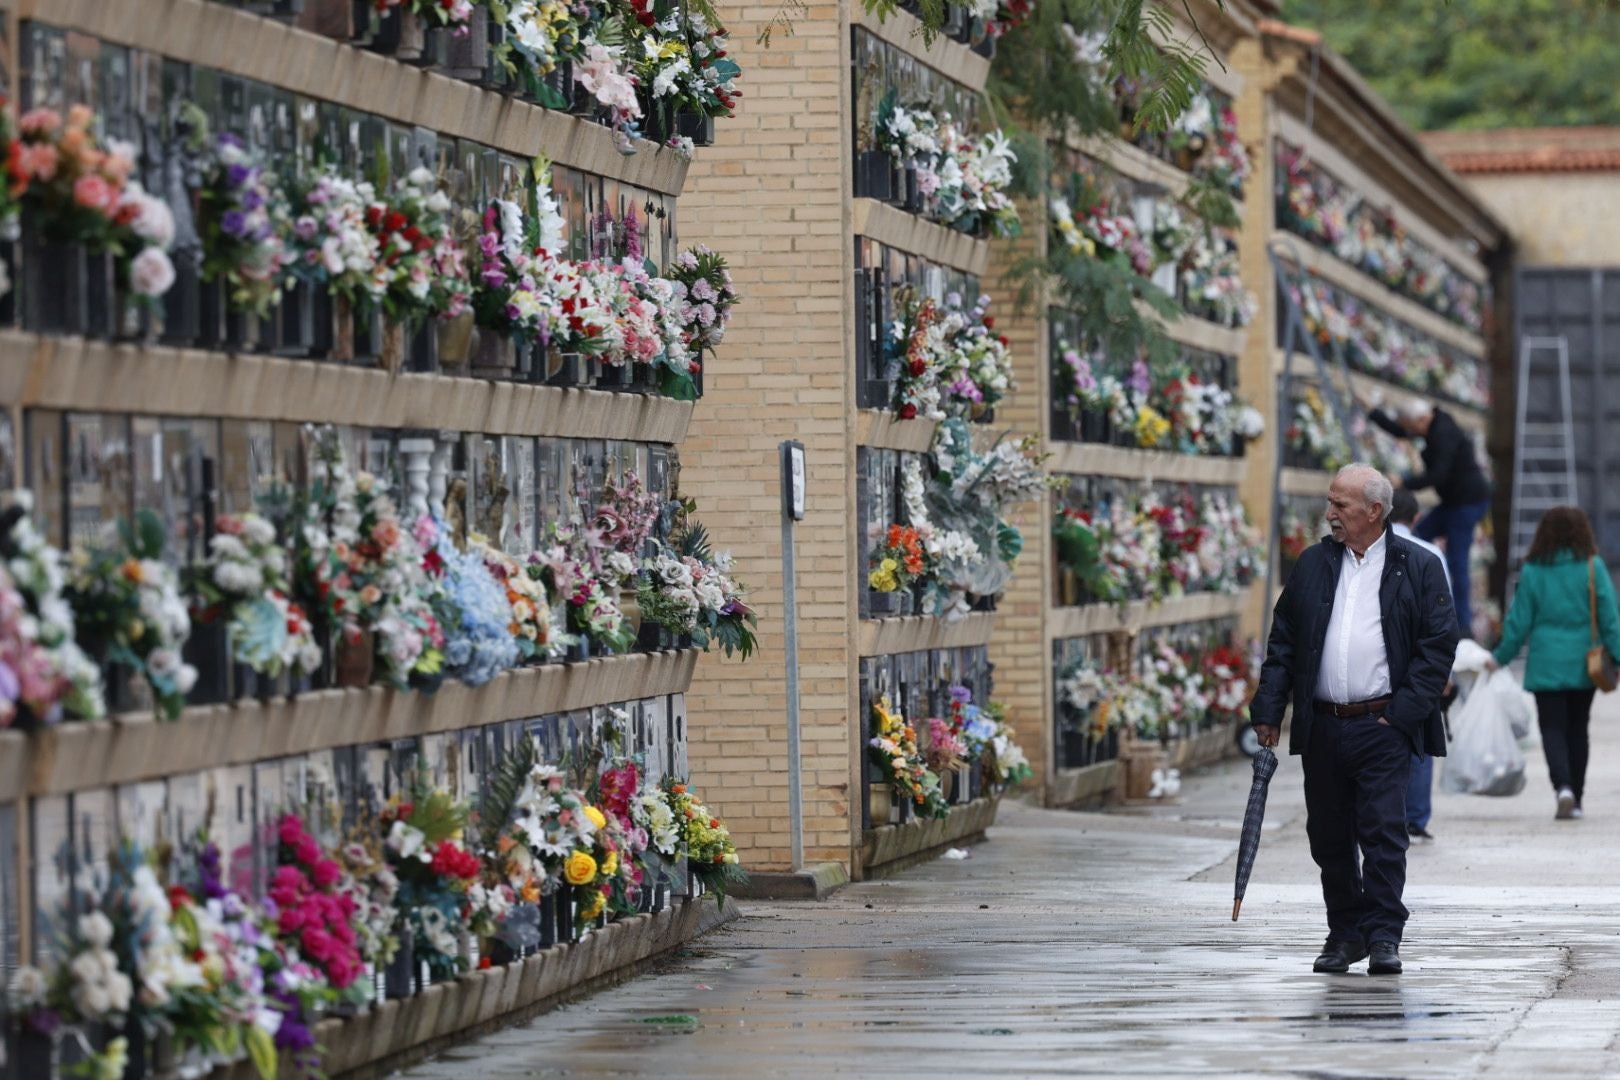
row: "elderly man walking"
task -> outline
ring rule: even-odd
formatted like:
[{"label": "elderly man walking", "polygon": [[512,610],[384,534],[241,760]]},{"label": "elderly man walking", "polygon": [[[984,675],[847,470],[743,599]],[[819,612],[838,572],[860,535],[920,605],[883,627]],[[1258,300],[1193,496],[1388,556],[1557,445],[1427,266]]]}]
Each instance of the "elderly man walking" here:
[{"label": "elderly man walking", "polygon": [[1471,438],[1450,414],[1421,399],[1411,399],[1400,407],[1398,419],[1377,408],[1370,412],[1370,420],[1398,438],[1423,438],[1423,471],[1403,477],[1401,485],[1412,492],[1433,488],[1441,501],[1414,526],[1414,535],[1428,542],[1442,537],[1459,625],[1464,636],[1472,636],[1471,584],[1469,561],[1475,530],[1490,509],[1491,486],[1480,465]]},{"label": "elderly man walking", "polygon": [[1267,653],[1250,713],[1261,745],[1277,746],[1287,706],[1293,705],[1290,753],[1303,755],[1308,839],[1320,871],[1329,931],[1314,971],[1340,974],[1370,954],[1369,974],[1400,973],[1399,947],[1409,912],[1402,904],[1408,843],[1405,803],[1413,751],[1444,756],[1445,738],[1439,708],[1459,635],[1441,561],[1387,528],[1393,485],[1372,466],[1357,463],[1340,470],[1329,486],[1327,520],[1332,533],[1301,555],[1275,607]]}]

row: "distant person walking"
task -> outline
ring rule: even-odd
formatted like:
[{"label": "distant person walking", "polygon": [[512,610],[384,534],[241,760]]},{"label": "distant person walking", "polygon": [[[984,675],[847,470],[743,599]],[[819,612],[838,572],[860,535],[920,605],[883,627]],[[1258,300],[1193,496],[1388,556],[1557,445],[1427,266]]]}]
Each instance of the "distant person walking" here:
[{"label": "distant person walking", "polygon": [[1398,419],[1377,408],[1370,411],[1370,419],[1392,435],[1402,438],[1422,438],[1423,471],[1405,476],[1400,485],[1413,492],[1433,488],[1441,501],[1413,527],[1414,536],[1429,541],[1444,537],[1444,552],[1459,624],[1463,637],[1473,636],[1469,560],[1475,530],[1490,508],[1491,486],[1479,464],[1473,441],[1451,415],[1426,401],[1413,398],[1400,407]]},{"label": "distant person walking", "polygon": [[[1435,837],[1427,830],[1432,817],[1432,797],[1434,758],[1418,749],[1414,751],[1406,804],[1407,830],[1410,837],[1416,841],[1432,842]],[[1409,489],[1394,490],[1389,521],[1392,532],[1436,556],[1445,575],[1448,592],[1452,592],[1450,573],[1440,549],[1433,544],[1414,535],[1412,526],[1421,511],[1416,497]]]},{"label": "distant person walking", "polygon": [[[1543,746],[1556,796],[1556,819],[1580,819],[1589,751],[1588,729],[1595,688],[1587,672],[1586,653],[1594,644],[1601,643],[1612,657],[1620,657],[1620,617],[1610,573],[1598,554],[1593,530],[1585,512],[1571,505],[1550,509],[1539,522],[1503,627],[1502,638],[1488,666],[1493,668],[1511,663],[1528,641],[1524,686],[1535,695]],[[1598,643],[1592,640],[1593,603],[1595,602]]]},{"label": "distant person walking", "polygon": [[1368,464],[1341,468],[1329,487],[1326,519],[1332,534],[1303,551],[1276,604],[1264,662],[1249,713],[1261,746],[1277,746],[1285,713],[1292,706],[1291,753],[1302,754],[1309,845],[1320,872],[1329,932],[1314,971],[1339,974],[1370,954],[1369,974],[1397,974],[1403,969],[1398,950],[1408,913],[1402,902],[1409,842],[1405,805],[1413,750],[1444,756],[1446,748],[1439,704],[1453,661],[1458,632],[1440,560],[1386,528],[1393,493],[1390,481]]}]

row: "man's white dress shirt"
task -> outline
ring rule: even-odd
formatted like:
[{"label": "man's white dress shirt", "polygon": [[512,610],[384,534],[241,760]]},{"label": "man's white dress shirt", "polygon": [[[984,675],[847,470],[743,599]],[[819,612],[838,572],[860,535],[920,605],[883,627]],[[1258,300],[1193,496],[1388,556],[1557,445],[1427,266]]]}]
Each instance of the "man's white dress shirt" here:
[{"label": "man's white dress shirt", "polygon": [[1404,524],[1393,524],[1391,527],[1395,534],[1413,544],[1433,553],[1439,561],[1444,573],[1449,594],[1453,592],[1449,568],[1443,551],[1436,545],[1431,542],[1415,536],[1410,527]]},{"label": "man's white dress shirt", "polygon": [[1386,537],[1381,534],[1360,559],[1346,545],[1325,641],[1316,689],[1317,700],[1346,704],[1387,696],[1392,693],[1385,639],[1382,631],[1379,593],[1387,549]]}]

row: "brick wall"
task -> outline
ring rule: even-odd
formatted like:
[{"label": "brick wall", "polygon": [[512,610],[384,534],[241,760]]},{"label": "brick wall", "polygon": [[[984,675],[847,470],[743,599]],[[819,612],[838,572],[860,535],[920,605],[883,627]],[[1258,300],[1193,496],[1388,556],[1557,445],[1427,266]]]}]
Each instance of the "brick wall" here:
[{"label": "brick wall", "polygon": [[[1021,508],[1015,519],[1023,534],[1024,548],[999,607],[989,653],[994,666],[995,697],[1007,705],[1009,718],[1018,731],[1018,740],[1036,773],[1026,788],[1041,791],[1049,773],[1054,738],[1051,724],[1049,657],[1045,628],[1045,607],[1051,584],[1050,498]],[[1034,298],[1021,309],[1014,302],[1019,289],[1011,271],[1018,261],[1043,250],[1047,234],[1044,205],[1022,201],[1019,208],[1026,234],[1015,241],[994,243],[986,289],[995,301],[996,328],[1010,341],[1017,389],[997,407],[995,431],[1011,430],[1019,434],[1043,434],[1047,429],[1046,411],[1049,391],[1046,324],[1043,305]]]},{"label": "brick wall", "polygon": [[747,868],[782,871],[790,866],[778,445],[791,437],[805,443],[809,478],[806,519],[796,527],[805,860],[849,862],[853,837],[851,820],[853,660],[854,437],[846,304],[853,256],[846,201],[848,31],[837,5],[814,5],[796,15],[791,37],[777,29],[768,48],[755,39],[776,8],[762,5],[728,13],[733,56],[746,72],[738,117],[718,123],[717,145],[698,151],[678,210],[682,242],[706,242],[727,256],[743,300],[719,356],[705,373],[705,392],[683,449],[682,491],[695,498],[717,548],[731,548],[759,615],[761,651],[745,665],[710,654],[702,660],[689,698],[690,758],[693,782],[730,825]]}]

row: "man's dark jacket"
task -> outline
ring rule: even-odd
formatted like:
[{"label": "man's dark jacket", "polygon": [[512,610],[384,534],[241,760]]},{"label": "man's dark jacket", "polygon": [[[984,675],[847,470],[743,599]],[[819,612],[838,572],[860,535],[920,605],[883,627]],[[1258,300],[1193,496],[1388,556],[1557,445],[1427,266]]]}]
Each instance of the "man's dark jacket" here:
[{"label": "man's dark jacket", "polygon": [[[1473,442],[1454,419],[1442,409],[1436,408],[1421,451],[1425,471],[1405,477],[1404,486],[1414,491],[1433,487],[1443,503],[1454,505],[1473,505],[1490,500],[1491,486],[1478,462]],[[1374,409],[1369,417],[1383,429],[1400,439],[1411,437],[1397,421],[1381,410]]]},{"label": "man's dark jacket", "polygon": [[[1393,699],[1382,715],[1420,750],[1428,755],[1445,756],[1447,744],[1439,704],[1447,683],[1460,634],[1441,562],[1430,552],[1386,530],[1386,552],[1379,594],[1383,630]],[[1316,686],[1345,549],[1342,544],[1326,536],[1304,552],[1294,568],[1275,607],[1268,649],[1251,709],[1251,724],[1281,727],[1286,706],[1292,701],[1294,708],[1289,753],[1302,754],[1310,744]]]}]

